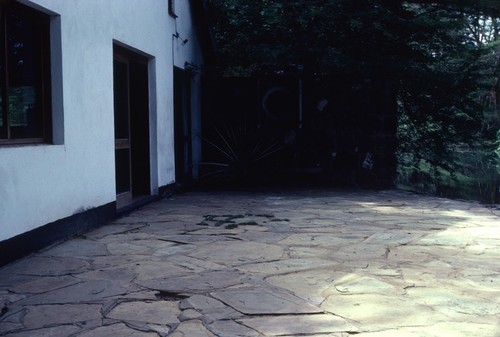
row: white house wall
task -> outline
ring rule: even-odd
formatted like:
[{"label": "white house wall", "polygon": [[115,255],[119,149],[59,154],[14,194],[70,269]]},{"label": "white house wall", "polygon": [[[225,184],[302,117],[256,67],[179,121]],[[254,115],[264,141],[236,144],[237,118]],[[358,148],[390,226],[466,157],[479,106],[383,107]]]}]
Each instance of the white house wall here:
[{"label": "white house wall", "polygon": [[[21,2],[54,15],[53,39],[63,52],[59,55],[56,47],[52,51],[53,70],[54,108],[62,110],[62,116],[54,118],[56,145],[0,147],[0,242],[38,227],[89,209],[112,203],[116,200],[115,185],[114,141],[113,68],[113,42],[140,52],[149,58],[150,86],[151,185],[153,193],[157,193],[159,187],[174,183],[173,104],[173,63],[182,68],[186,61],[196,63],[202,63],[200,50],[189,19],[188,0],[176,2],[177,20],[168,15],[167,0],[33,0]],[[173,37],[177,26],[179,33],[190,41],[183,45]],[[60,28],[60,36],[55,36]]]},{"label": "white house wall", "polygon": [[178,37],[173,39],[174,65],[179,68],[184,69],[186,61],[196,68],[191,80],[191,109],[192,114],[191,118],[192,122],[191,128],[192,140],[192,147],[193,175],[196,179],[198,165],[201,160],[201,83],[200,83],[203,64],[202,52],[198,38],[195,29],[195,25],[190,14],[189,0],[175,0],[175,13],[178,17],[175,24],[176,33],[178,33]]}]

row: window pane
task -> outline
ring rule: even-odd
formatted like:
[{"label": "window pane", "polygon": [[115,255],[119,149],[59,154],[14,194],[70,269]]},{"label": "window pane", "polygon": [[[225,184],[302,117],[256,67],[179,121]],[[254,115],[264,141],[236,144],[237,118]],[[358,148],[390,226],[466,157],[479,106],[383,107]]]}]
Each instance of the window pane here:
[{"label": "window pane", "polygon": [[33,112],[35,107],[36,99],[35,88],[32,86],[20,86],[18,87],[11,87],[8,92],[9,98],[9,123],[10,127],[27,127],[33,124]]},{"label": "window pane", "polygon": [[114,100],[115,108],[114,106],[115,115],[115,139],[129,139],[129,117],[128,104],[129,100],[128,93],[129,90],[128,85],[128,66],[126,63],[115,60],[114,63]]},{"label": "window pane", "polygon": [[41,74],[40,67],[40,50],[41,48],[39,34],[41,27],[32,19],[20,13],[15,13],[9,12],[6,16],[7,46],[8,83],[9,87],[8,92],[8,120],[11,133],[11,138],[38,138],[43,137],[43,123],[41,107],[39,104],[38,89],[35,83],[40,83]]},{"label": "window pane", "polygon": [[116,186],[117,194],[128,192],[131,190],[130,175],[131,174],[130,169],[130,151],[127,147],[126,149],[116,149],[115,154]]}]

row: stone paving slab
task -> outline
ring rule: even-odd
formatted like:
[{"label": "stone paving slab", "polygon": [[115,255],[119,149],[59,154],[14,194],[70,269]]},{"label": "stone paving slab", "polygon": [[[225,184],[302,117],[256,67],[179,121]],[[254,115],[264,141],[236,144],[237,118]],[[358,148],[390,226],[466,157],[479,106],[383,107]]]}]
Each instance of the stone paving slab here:
[{"label": "stone paving slab", "polygon": [[319,189],[296,189],[283,191],[239,192],[191,192],[170,197],[146,206],[100,228],[0,268],[0,336],[24,337],[41,336],[95,337],[106,336],[167,337],[266,337],[270,336],[347,337],[351,336],[370,337],[500,337],[500,208],[397,191],[350,191]]}]

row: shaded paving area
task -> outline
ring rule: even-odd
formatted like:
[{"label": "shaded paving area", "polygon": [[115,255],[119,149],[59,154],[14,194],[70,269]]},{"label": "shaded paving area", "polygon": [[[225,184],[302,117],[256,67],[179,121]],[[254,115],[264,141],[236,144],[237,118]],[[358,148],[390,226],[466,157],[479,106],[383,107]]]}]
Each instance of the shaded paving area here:
[{"label": "shaded paving area", "polygon": [[0,336],[124,336],[223,337],[246,336],[323,336],[335,337],[476,336],[500,337],[500,210],[473,203],[417,195],[399,191],[364,192],[358,191],[290,190],[286,192],[245,193],[241,192],[190,192],[156,202],[85,235],[52,247],[0,269]]}]

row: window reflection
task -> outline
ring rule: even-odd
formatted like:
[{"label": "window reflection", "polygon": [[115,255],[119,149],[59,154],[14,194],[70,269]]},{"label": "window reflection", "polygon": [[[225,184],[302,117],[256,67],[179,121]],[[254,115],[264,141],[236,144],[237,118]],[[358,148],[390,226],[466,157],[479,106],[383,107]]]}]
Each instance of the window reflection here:
[{"label": "window reflection", "polygon": [[9,126],[11,130],[11,138],[34,138],[43,136],[37,118],[38,110],[36,105],[37,99],[35,83],[36,77],[39,77],[39,67],[36,66],[39,61],[37,57],[40,53],[35,38],[39,35],[36,30],[36,26],[26,17],[24,17],[17,13],[9,13],[6,18],[7,44],[7,55],[9,71],[9,88],[8,92],[9,102]]},{"label": "window reflection", "polygon": [[41,142],[50,140],[50,108],[49,65],[49,17],[16,2],[1,3],[0,2],[0,144],[7,144],[11,141],[16,144],[21,143]]}]

